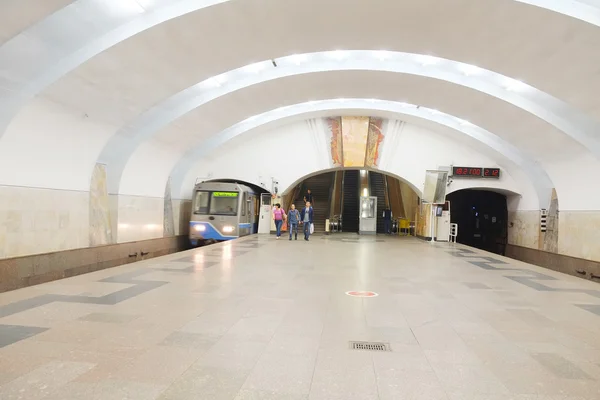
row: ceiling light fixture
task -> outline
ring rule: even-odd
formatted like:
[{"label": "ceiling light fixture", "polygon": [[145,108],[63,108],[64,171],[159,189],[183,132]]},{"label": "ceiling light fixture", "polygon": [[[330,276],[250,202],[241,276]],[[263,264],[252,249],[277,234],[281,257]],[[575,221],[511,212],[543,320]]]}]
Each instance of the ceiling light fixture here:
[{"label": "ceiling light fixture", "polygon": [[375,57],[381,61],[384,61],[390,58],[390,53],[387,51],[379,50],[381,51],[374,51],[373,54]]},{"label": "ceiling light fixture", "polygon": [[251,64],[246,66],[247,69],[253,73],[257,74],[258,73],[265,69],[266,66],[265,66],[264,62],[259,62],[257,63]]},{"label": "ceiling light fixture", "polygon": [[347,57],[347,55],[348,55],[346,51],[338,50],[331,52],[328,54],[333,58],[337,60],[341,60]]},{"label": "ceiling light fixture", "polygon": [[461,64],[460,63],[459,68],[464,75],[468,76],[475,75],[479,75],[482,71],[482,69],[474,65],[465,64]]},{"label": "ceiling light fixture", "polygon": [[296,55],[289,56],[290,61],[296,65],[299,65],[308,59],[306,54],[294,54]]},{"label": "ceiling light fixture", "polygon": [[417,61],[424,66],[435,65],[439,63],[441,61],[436,57],[435,57],[427,55],[417,55]]},{"label": "ceiling light fixture", "polygon": [[212,78],[212,79],[215,83],[216,86],[219,87],[226,82],[227,82],[228,78],[226,74],[222,74]]},{"label": "ceiling light fixture", "polygon": [[503,85],[506,90],[515,92],[519,92],[524,91],[527,87],[527,86],[524,82],[517,80],[509,78],[505,78]]}]

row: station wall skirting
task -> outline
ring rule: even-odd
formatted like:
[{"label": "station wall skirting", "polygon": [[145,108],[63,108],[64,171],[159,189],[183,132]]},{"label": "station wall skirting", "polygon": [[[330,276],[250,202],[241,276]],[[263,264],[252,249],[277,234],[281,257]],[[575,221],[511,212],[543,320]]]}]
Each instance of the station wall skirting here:
[{"label": "station wall skirting", "polygon": [[517,260],[549,269],[567,274],[594,281],[600,283],[600,262],[596,261],[583,259],[565,255],[509,244],[506,245],[506,256]]},{"label": "station wall skirting", "polygon": [[168,237],[77,249],[5,259],[0,259],[0,293],[78,275],[165,255],[189,249],[188,235],[179,235]]}]

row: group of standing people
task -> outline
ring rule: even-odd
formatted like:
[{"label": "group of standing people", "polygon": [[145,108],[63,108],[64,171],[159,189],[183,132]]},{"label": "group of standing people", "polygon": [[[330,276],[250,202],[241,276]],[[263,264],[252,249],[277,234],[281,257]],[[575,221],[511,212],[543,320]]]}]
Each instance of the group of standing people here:
[{"label": "group of standing people", "polygon": [[309,189],[304,197],[305,205],[300,211],[296,209],[295,204],[291,204],[290,208],[287,214],[281,207],[281,204],[277,203],[273,211],[273,216],[276,228],[276,238],[279,239],[281,235],[281,229],[284,221],[287,220],[289,233],[289,239],[291,242],[293,234],[297,241],[299,224],[303,226],[304,240],[308,241],[313,229],[313,221],[314,213],[311,205],[313,198],[310,190]]}]

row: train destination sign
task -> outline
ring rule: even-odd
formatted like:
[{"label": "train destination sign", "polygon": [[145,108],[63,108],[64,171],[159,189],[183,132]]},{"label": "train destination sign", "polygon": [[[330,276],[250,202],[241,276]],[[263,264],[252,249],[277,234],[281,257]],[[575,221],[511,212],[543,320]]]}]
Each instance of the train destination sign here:
[{"label": "train destination sign", "polygon": [[492,168],[470,167],[453,167],[453,177],[471,177],[478,178],[476,177],[489,178],[494,178],[499,179],[500,175],[500,168]]},{"label": "train destination sign", "polygon": [[238,192],[213,192],[213,196],[216,197],[238,197]]}]

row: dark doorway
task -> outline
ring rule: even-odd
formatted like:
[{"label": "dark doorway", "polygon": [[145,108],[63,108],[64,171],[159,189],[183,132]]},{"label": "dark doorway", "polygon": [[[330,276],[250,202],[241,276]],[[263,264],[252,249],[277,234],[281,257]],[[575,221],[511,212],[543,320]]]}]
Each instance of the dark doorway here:
[{"label": "dark doorway", "polygon": [[451,223],[458,223],[458,231],[457,242],[494,253],[504,255],[507,241],[507,221],[508,217],[506,196],[495,192],[480,190],[461,190],[448,195],[447,198],[450,202],[451,212]]}]

